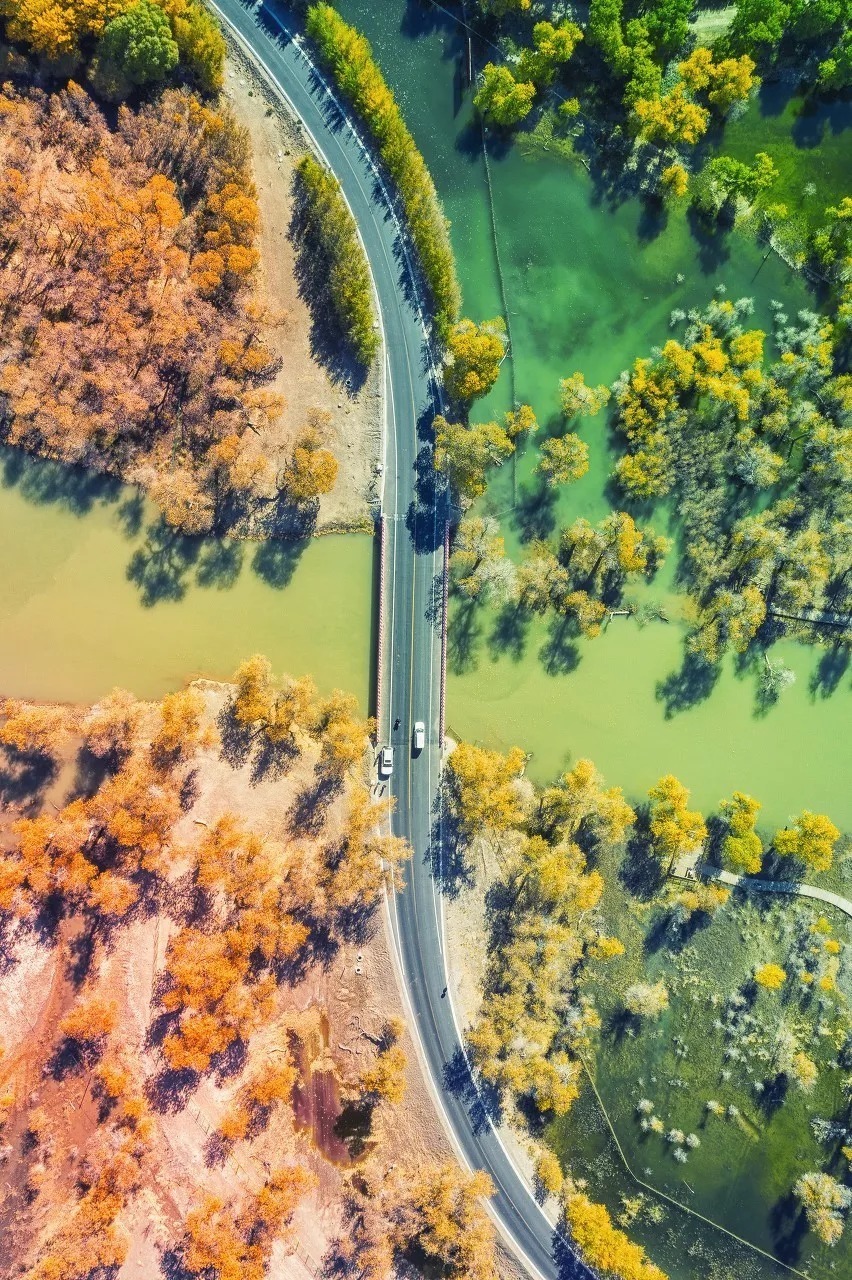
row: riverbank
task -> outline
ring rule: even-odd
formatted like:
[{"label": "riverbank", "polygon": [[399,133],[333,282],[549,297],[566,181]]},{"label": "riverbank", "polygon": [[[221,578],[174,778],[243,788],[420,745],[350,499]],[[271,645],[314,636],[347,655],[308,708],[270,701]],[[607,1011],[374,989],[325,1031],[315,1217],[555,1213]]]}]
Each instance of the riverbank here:
[{"label": "riverbank", "polygon": [[[779,1280],[792,1271],[827,1277],[850,1248],[849,1237],[830,1250],[807,1232],[791,1192],[800,1175],[821,1165],[836,1144],[838,1178],[845,1166],[838,1150],[846,1130],[842,1048],[852,973],[845,959],[850,939],[849,922],[829,904],[737,891],[711,915],[680,907],[675,896],[688,885],[666,880],[632,842],[626,848],[598,849],[592,860],[606,887],[601,905],[589,923],[621,939],[626,952],[591,970],[583,989],[601,1015],[594,1050],[584,1055],[585,1073],[578,1098],[565,1117],[542,1119],[506,1099],[500,1131],[520,1168],[530,1175],[535,1140],[551,1144],[566,1172],[587,1182],[589,1191],[674,1280],[690,1280],[699,1266],[711,1276],[724,1267],[749,1280]],[[489,901],[509,861],[504,837],[476,838],[467,852],[468,875],[458,876],[446,899],[446,941],[451,995],[463,1030],[477,1022],[489,957]],[[662,983],[669,994],[661,1018],[626,1019],[624,1001],[631,984]],[[764,991],[752,977],[765,964],[776,964],[784,978],[781,991]],[[849,873],[845,849],[837,848],[839,872]],[[801,1061],[814,1078],[795,1079]],[[679,1155],[672,1143],[686,1140],[686,1150]],[[661,1119],[647,1120],[651,1104]]]},{"label": "riverbank", "polygon": [[326,421],[326,442],[339,463],[335,487],[321,496],[314,532],[370,531],[380,500],[378,465],[382,451],[383,390],[382,355],[375,361],[362,382],[358,371],[336,367],[334,351],[326,352],[323,344],[325,317],[309,305],[299,284],[290,230],[293,213],[293,173],[300,157],[312,150],[300,124],[292,117],[226,31],[228,47],[223,95],[250,137],[252,169],[260,212],[258,289],[265,305],[285,319],[267,338],[281,363],[269,390],[282,396],[286,405],[274,422],[260,426],[262,450],[282,465],[292,455],[294,444],[312,414],[320,413]]}]

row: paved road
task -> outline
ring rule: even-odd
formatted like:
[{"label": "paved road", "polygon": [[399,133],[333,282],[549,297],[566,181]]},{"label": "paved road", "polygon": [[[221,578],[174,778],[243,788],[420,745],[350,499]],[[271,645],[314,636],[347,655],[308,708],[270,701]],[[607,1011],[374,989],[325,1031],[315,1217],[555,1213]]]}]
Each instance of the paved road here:
[{"label": "paved road", "polygon": [[[435,820],[440,767],[439,718],[441,584],[445,503],[434,484],[429,435],[438,400],[431,354],[401,238],[401,229],[371,161],[328,89],[285,26],[292,18],[269,7],[249,11],[236,0],[209,0],[237,37],[250,49],[269,81],[287,96],[339,181],[358,225],[376,285],[385,340],[387,421],[383,511],[386,527],[383,697],[379,741],[393,743],[396,756],[390,790],[396,801],[392,828],[408,839],[414,852],[405,890],[392,904],[392,919],[411,1007],[428,1068],[459,1150],[470,1166],[487,1169],[497,1189],[492,1204],[505,1236],[530,1270],[546,1278],[591,1275],[553,1235],[553,1229],[506,1153],[473,1087],[462,1051],[449,998],[441,994],[447,987],[439,890],[441,850]],[[426,749],[415,759],[411,750],[412,725],[419,719],[427,725]]]}]

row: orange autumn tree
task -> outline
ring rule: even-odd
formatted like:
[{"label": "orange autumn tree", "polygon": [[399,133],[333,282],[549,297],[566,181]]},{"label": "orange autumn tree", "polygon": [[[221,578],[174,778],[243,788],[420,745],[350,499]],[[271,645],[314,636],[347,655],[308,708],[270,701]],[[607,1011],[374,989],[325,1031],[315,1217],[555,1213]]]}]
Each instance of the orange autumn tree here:
[{"label": "orange autumn tree", "polygon": [[374,1164],[356,1172],[350,1180],[347,1204],[347,1233],[336,1243],[339,1259],[352,1265],[365,1280],[389,1280],[396,1272],[396,1262],[413,1248],[431,1273],[433,1269],[449,1280],[497,1280],[494,1250],[494,1229],[483,1202],[494,1191],[489,1178],[484,1172],[464,1173],[456,1164],[441,1165],[393,1166],[386,1171]]},{"label": "orange autumn tree", "polygon": [[271,1173],[257,1194],[249,1196],[239,1210],[213,1195],[206,1195],[199,1207],[188,1213],[182,1251],[185,1270],[192,1276],[216,1275],[217,1280],[263,1280],[275,1240],[290,1240],[292,1216],[299,1202],[315,1183],[314,1177],[299,1167],[284,1166]]},{"label": "orange autumn tree", "polygon": [[[271,1013],[277,982],[275,968],[293,956],[308,938],[308,928],[291,914],[293,888],[288,883],[288,869],[296,861],[296,853],[246,831],[233,816],[225,815],[206,833],[196,851],[196,880],[211,897],[210,920],[217,925],[213,933],[188,925],[169,942],[166,965],[167,986],[160,999],[163,1009],[176,1015],[175,1025],[163,1042],[163,1054],[171,1067],[205,1071],[213,1057],[260,1026]],[[303,883],[295,875],[294,886]]]},{"label": "orange autumn tree", "polygon": [[7,85],[0,95],[0,302],[4,318],[0,349],[0,386],[9,441],[33,452],[144,478],[171,525],[198,533],[211,528],[230,493],[269,495],[271,467],[260,448],[254,467],[222,465],[222,443],[259,429],[280,411],[280,400],[264,388],[278,367],[266,339],[276,321],[254,299],[258,210],[246,136],[227,109],[204,106],[186,90],[169,90],[136,111],[122,106],[115,130],[80,86],[73,84],[50,96],[34,88],[17,91]]}]

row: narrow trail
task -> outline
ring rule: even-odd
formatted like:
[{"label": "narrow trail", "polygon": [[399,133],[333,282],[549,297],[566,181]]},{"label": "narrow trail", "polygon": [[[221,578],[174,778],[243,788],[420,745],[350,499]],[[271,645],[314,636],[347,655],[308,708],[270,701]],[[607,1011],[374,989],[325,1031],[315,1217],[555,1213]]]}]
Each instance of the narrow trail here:
[{"label": "narrow trail", "polygon": [[762,880],[756,877],[731,873],[696,861],[682,860],[675,865],[670,873],[675,878],[685,880],[701,879],[716,881],[728,886],[754,892],[784,894],[803,897],[824,902],[836,908],[852,919],[852,901],[840,895],[818,887],[793,881],[782,881]]}]

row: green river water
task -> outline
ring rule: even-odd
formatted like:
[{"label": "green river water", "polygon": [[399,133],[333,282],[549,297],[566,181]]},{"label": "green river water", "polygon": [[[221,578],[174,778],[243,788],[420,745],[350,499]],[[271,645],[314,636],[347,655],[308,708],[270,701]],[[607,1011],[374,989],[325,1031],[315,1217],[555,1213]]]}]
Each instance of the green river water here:
[{"label": "green river water", "polygon": [[[343,0],[338,7],[368,35],[433,173],[451,223],[467,313],[478,319],[504,311],[491,223],[494,218],[514,359],[476,415],[503,411],[514,397],[532,402],[545,432],[562,427],[557,415],[559,379],[579,368],[590,381],[610,382],[639,355],[666,339],[671,309],[705,305],[720,284],[730,297],[753,296],[756,322],[769,329],[769,300],[779,297],[791,314],[810,303],[802,280],[774,255],[768,257],[747,235],[698,239],[683,212],[670,215],[665,226],[648,219],[639,203],[600,188],[579,164],[540,153],[528,158],[517,147],[490,156],[490,195],[478,129],[471,120],[469,97],[460,93],[459,65],[466,48],[451,20],[413,0]],[[503,747],[517,743],[532,753],[531,772],[540,782],[580,755],[592,757],[609,780],[636,797],[664,772],[675,772],[692,790],[694,802],[708,810],[734,788],[747,789],[763,802],[766,823],[782,822],[801,805],[828,810],[839,824],[852,827],[852,741],[845,731],[852,702],[848,671],[828,671],[823,650],[790,644],[773,651],[797,674],[797,682],[768,715],[756,713],[756,672],[739,673],[727,663],[710,697],[687,708],[675,680],[683,659],[679,604],[667,584],[675,565],[672,561],[645,594],[665,607],[670,625],[615,618],[602,637],[553,653],[546,625],[484,610],[450,614],[448,724],[453,734]],[[788,90],[766,89],[744,118],[732,125],[733,151],[768,146],[784,171],[784,198],[808,200],[804,184],[822,179],[835,199],[848,165],[850,109],[836,108],[799,120]],[[484,506],[500,516],[510,553],[527,538],[551,532],[579,514],[598,520],[612,508],[605,489],[612,459],[602,416],[582,428],[591,448],[591,472],[551,505],[540,500],[532,475],[535,447],[493,480]],[[667,528],[667,513],[661,512],[654,524]]]}]

